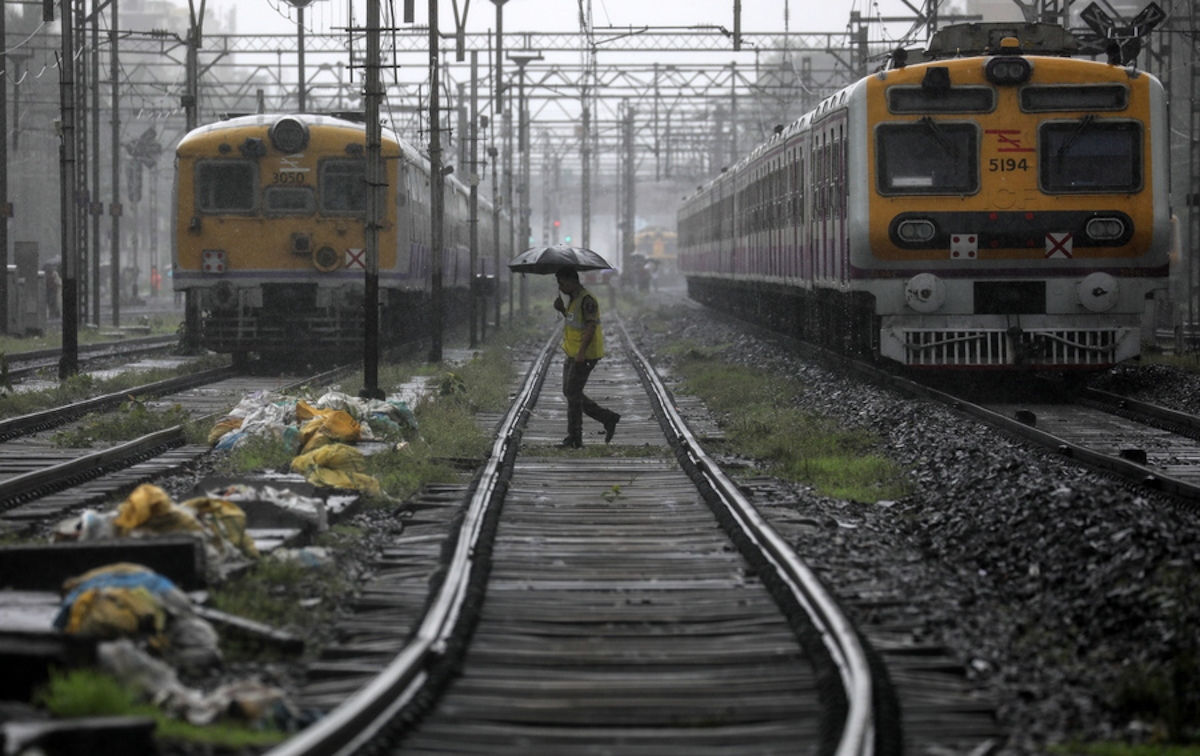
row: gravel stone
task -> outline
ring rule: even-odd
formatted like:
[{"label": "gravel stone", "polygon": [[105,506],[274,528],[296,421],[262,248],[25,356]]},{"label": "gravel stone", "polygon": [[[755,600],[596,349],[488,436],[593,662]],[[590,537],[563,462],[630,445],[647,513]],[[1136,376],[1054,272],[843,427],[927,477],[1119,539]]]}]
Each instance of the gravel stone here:
[{"label": "gravel stone", "polygon": [[[1131,670],[1171,670],[1182,652],[1197,650],[1194,628],[1200,625],[1200,534],[1196,514],[1164,497],[1090,471],[927,400],[911,398],[809,362],[694,308],[681,306],[668,316],[670,327],[662,329],[663,312],[654,314],[655,327],[637,328],[634,337],[655,363],[671,364],[662,347],[684,341],[719,349],[723,360],[794,376],[803,384],[795,406],[877,435],[881,452],[910,471],[914,493],[897,502],[845,502],[820,497],[805,485],[787,484],[796,514],[817,525],[795,545],[837,593],[861,595],[866,584],[874,594],[902,596],[911,604],[893,611],[907,622],[919,621],[913,640],[944,645],[960,660],[969,678],[999,703],[998,718],[1010,735],[993,753],[1009,755],[1043,753],[1050,743],[1107,739],[1141,742],[1161,732],[1161,722],[1129,720],[1116,706],[1122,681]],[[1130,363],[1094,379],[1096,387],[1186,411],[1200,412],[1200,376],[1174,368]]]}]

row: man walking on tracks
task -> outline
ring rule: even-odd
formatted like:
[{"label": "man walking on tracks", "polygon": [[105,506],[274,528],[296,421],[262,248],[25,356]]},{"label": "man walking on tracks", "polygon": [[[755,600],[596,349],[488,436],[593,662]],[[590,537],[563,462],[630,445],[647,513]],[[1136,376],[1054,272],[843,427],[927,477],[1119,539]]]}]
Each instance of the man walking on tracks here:
[{"label": "man walking on tracks", "polygon": [[610,443],[621,415],[616,412],[603,408],[584,394],[586,383],[597,362],[605,355],[598,302],[581,284],[576,269],[563,267],[555,274],[560,291],[569,298],[565,306],[560,296],[555,299],[554,308],[564,315],[565,321],[562,348],[565,353],[563,372],[563,390],[568,406],[568,435],[560,445],[564,448],[582,448],[582,415],[586,414],[603,425],[605,442]]}]

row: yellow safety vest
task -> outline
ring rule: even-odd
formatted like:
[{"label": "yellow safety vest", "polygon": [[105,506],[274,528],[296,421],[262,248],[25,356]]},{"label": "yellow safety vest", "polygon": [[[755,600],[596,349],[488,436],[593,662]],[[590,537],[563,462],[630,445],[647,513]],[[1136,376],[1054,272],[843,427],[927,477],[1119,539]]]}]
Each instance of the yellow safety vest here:
[{"label": "yellow safety vest", "polygon": [[593,337],[586,350],[585,359],[592,360],[601,359],[604,355],[604,346],[602,330],[599,320],[599,308],[598,301],[585,289],[581,289],[570,302],[566,309],[562,348],[568,357],[575,357],[578,353],[586,325],[582,316],[582,303],[585,297],[591,297],[596,303],[596,326]]}]

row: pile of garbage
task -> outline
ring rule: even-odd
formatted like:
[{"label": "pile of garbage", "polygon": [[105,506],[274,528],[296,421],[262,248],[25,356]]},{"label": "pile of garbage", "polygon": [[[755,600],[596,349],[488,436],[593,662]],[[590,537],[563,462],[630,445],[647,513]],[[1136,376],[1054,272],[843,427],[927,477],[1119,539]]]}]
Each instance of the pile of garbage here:
[{"label": "pile of garbage", "polygon": [[135,563],[118,563],[95,569],[63,583],[64,599],[52,625],[64,633],[101,639],[97,646],[97,662],[100,669],[145,700],[151,701],[168,713],[198,725],[210,724],[223,715],[233,717],[257,726],[269,726],[287,731],[301,728],[316,718],[314,713],[301,711],[282,689],[252,677],[233,681],[206,693],[183,684],[178,673],[199,674],[222,664],[217,633],[210,623],[197,615],[189,597],[167,578]]},{"label": "pile of garbage", "polygon": [[404,401],[397,399],[361,399],[339,392],[328,392],[312,404],[272,392],[256,392],[245,397],[229,414],[214,425],[207,440],[216,450],[231,450],[255,437],[273,439],[289,445],[295,454],[290,467],[315,486],[354,489],[376,497],[380,492],[378,481],[367,474],[363,453],[355,447],[358,443],[377,440],[376,432],[402,434],[405,430],[418,431],[416,416]]},{"label": "pile of garbage", "polygon": [[57,541],[94,541],[124,538],[152,538],[160,536],[188,535],[197,538],[204,546],[207,579],[218,581],[258,559],[259,555],[255,542],[247,531],[245,512],[235,503],[223,498],[201,496],[176,504],[162,488],[152,484],[142,484],[114,509],[104,512],[89,509],[59,525],[54,536]]}]

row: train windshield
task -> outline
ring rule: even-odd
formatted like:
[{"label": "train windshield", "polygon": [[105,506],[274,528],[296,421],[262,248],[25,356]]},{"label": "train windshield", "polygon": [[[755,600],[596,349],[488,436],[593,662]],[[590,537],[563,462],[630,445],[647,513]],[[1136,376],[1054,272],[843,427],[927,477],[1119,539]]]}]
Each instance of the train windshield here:
[{"label": "train windshield", "polygon": [[257,181],[254,161],[246,160],[221,160],[199,162],[196,167],[196,200],[199,211],[209,213],[241,213],[254,211]]},{"label": "train windshield", "polygon": [[882,194],[968,194],[978,191],[978,130],[973,124],[940,122],[926,117],[914,122],[881,124],[876,133],[876,150],[878,191]]},{"label": "train windshield", "polygon": [[1039,133],[1040,175],[1043,191],[1060,193],[1127,192],[1140,190],[1142,182],[1142,130],[1138,123],[1130,121],[1099,121],[1092,115],[1075,121],[1054,121],[1043,124]]},{"label": "train windshield", "polygon": [[364,159],[339,159],[323,161],[320,169],[321,207],[323,212],[337,214],[360,214],[366,212],[367,206],[366,164]]}]

